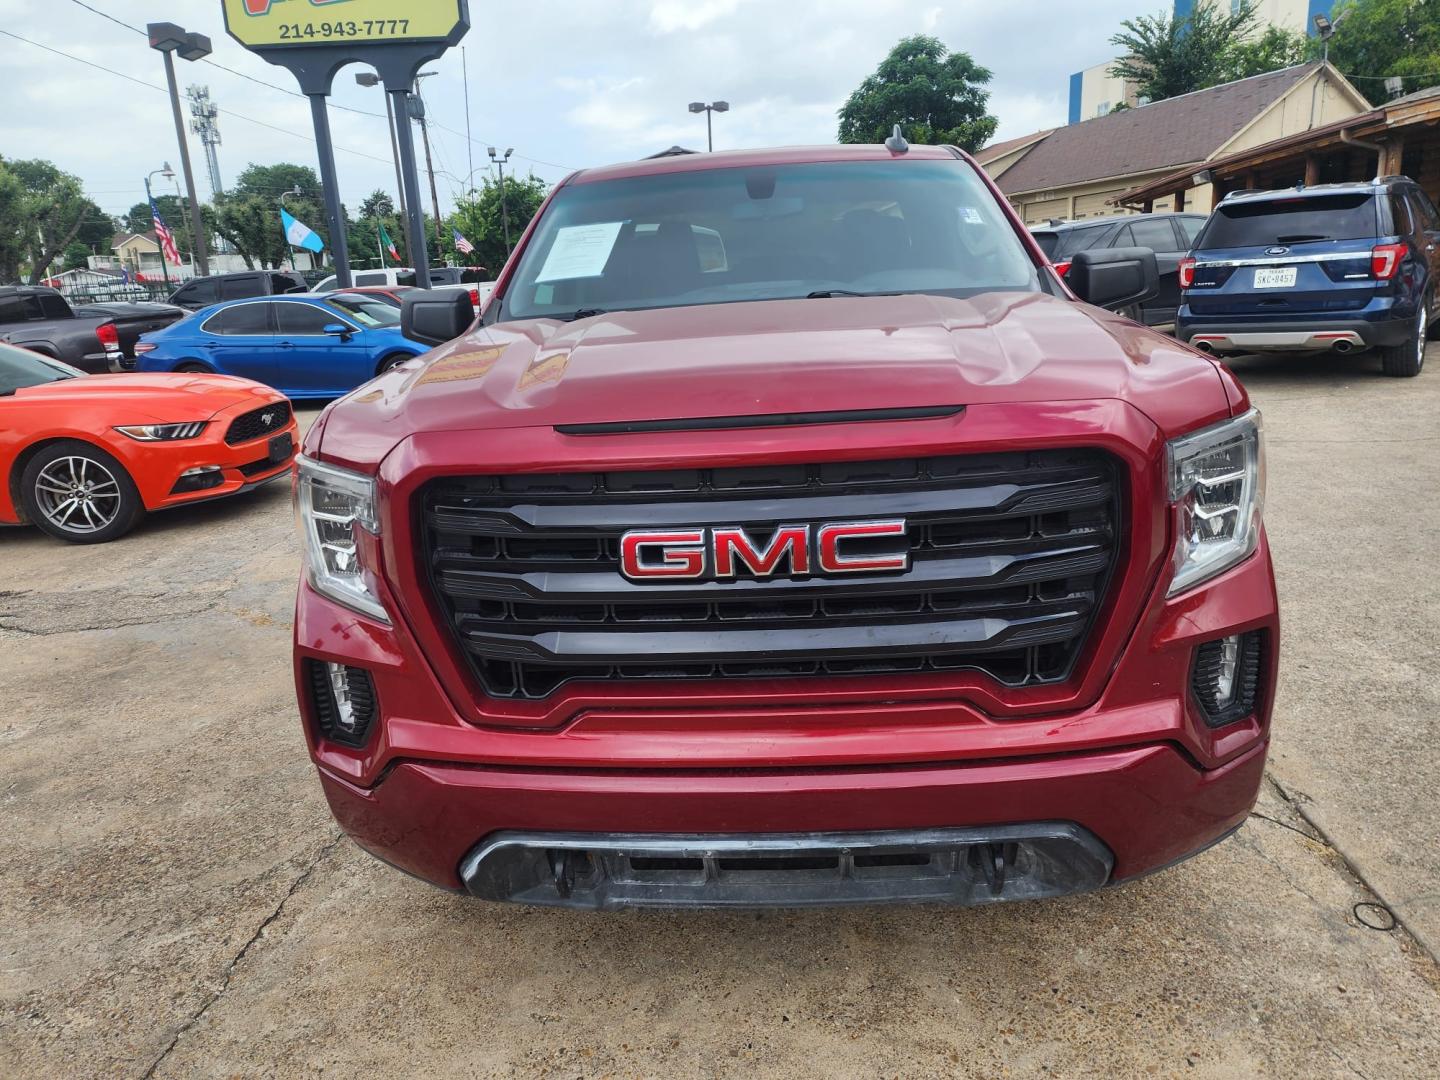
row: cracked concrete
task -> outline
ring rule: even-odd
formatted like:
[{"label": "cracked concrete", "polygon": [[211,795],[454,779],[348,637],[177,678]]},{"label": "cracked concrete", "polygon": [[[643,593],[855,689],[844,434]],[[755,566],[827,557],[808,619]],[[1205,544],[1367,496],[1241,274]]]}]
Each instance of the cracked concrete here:
[{"label": "cracked concrete", "polygon": [[[1285,605],[1285,654],[1270,777],[1253,818],[1236,837],[1189,863],[1126,887],[1064,901],[993,908],[599,916],[486,906],[427,888],[370,859],[336,834],[305,755],[291,698],[288,631],[297,564],[287,491],[152,518],[135,537],[103,549],[67,548],[25,531],[0,532],[0,986],[0,1076],[175,1077],[462,1074],[481,1076],[1113,1076],[1405,1078],[1440,1074],[1440,974],[1430,953],[1440,936],[1436,799],[1436,486],[1428,457],[1440,400],[1440,369],[1406,382],[1384,380],[1362,356],[1343,361],[1242,360],[1235,365],[1266,412],[1271,454],[1269,521]],[[1389,905],[1402,922],[1388,933],[1365,927],[1353,910],[1367,901]]]}]

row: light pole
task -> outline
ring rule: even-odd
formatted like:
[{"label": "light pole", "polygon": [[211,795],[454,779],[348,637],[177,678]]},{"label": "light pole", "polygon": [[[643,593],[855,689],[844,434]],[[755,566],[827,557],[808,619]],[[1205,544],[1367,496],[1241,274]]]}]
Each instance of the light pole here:
[{"label": "light pole", "polygon": [[507,259],[511,253],[510,235],[508,229],[508,211],[505,191],[504,166],[513,153],[513,148],[507,148],[502,156],[497,154],[496,148],[492,146],[488,148],[488,155],[499,171],[499,193],[502,216],[502,227]]},{"label": "light pole", "polygon": [[716,101],[712,103],[694,102],[689,103],[688,109],[692,114],[705,113],[707,120],[707,150],[713,152],[713,142],[712,113],[717,112],[728,112],[730,107],[729,103],[725,101]]},{"label": "light pole", "polygon": [[1324,12],[1317,12],[1313,17],[1312,21],[1318,35],[1322,42],[1322,62],[1328,63],[1328,50],[1330,38],[1334,35],[1340,25],[1350,14],[1351,8],[1346,6],[1333,21]]},{"label": "light pole", "polygon": [[[175,174],[169,163],[165,162],[162,169],[152,171],[146,176],[145,183],[147,194],[147,200],[150,204],[153,216],[156,206],[151,185],[151,178],[156,175],[161,175],[168,179],[173,179]],[[166,287],[167,293],[170,291],[171,281],[168,273],[168,269],[163,246],[156,244],[160,249],[160,256],[162,268],[162,273]]]},{"label": "light pole", "polygon": [[420,125],[432,198],[432,205],[434,214],[438,257],[444,242],[436,182],[424,102],[419,92],[419,83],[422,78],[435,76],[438,72],[422,72],[417,75],[415,82],[415,90],[410,99],[409,109],[411,117]]},{"label": "light pole", "polygon": [[187,61],[198,61],[212,52],[210,39],[204,35],[189,33],[175,23],[149,23],[147,29],[150,47],[162,52],[188,197],[191,236],[195,255],[201,276],[209,275],[208,253],[194,180],[172,54],[177,53]]},{"label": "light pole", "polygon": [[[408,229],[408,215],[403,182],[400,167],[400,162],[396,138],[394,110],[389,95],[385,95],[387,114],[387,127],[392,145],[392,157],[394,161],[400,210],[407,236],[407,248],[409,244]],[[355,75],[357,84],[366,87],[374,87],[382,85],[378,75],[367,72]]]},{"label": "light pole", "polygon": [[[302,191],[297,183],[291,190],[281,193],[279,197],[280,206],[284,211],[286,198],[302,195]],[[287,249],[289,256],[290,267],[293,273],[296,269],[293,245],[290,244],[288,233],[285,236]]]}]

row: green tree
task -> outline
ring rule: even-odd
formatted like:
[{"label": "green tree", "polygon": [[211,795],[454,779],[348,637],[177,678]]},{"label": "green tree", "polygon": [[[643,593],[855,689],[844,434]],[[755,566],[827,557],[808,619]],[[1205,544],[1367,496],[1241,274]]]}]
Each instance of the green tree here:
[{"label": "green tree", "polygon": [[362,201],[359,210],[360,220],[393,218],[396,213],[395,205],[389,194],[380,189],[376,189]]},{"label": "green tree", "polygon": [[61,267],[62,271],[66,271],[86,268],[88,264],[88,259],[92,252],[88,245],[78,240],[68,245],[63,253]]},{"label": "green tree", "polygon": [[1221,81],[1231,81],[1258,75],[1303,63],[1309,58],[1309,41],[1303,33],[1288,30],[1271,24],[1261,34],[1235,43],[1227,59],[1225,76]]},{"label": "green tree", "polygon": [[6,204],[6,212],[0,216],[0,228],[7,234],[0,242],[0,280],[13,281],[19,277],[22,264],[28,264],[30,283],[38,283],[47,276],[52,265],[76,238],[90,216],[101,212],[85,195],[79,179],[60,170],[51,162],[37,159],[0,161],[0,167],[7,175],[0,201]]},{"label": "green tree", "polygon": [[[1385,77],[1402,76],[1403,92],[1412,92],[1440,81],[1440,0],[1353,0],[1331,14],[1337,20],[1343,12],[1349,12],[1330,41],[1330,60],[1375,104],[1383,103],[1389,96],[1384,87]],[[1312,48],[1318,50],[1319,42],[1312,42]]]},{"label": "green tree", "polygon": [[207,220],[207,226],[232,244],[249,268],[277,268],[288,265],[290,249],[282,229],[280,196],[299,188],[301,194],[288,196],[285,201],[285,209],[325,238],[322,187],[313,168],[287,163],[265,166],[251,165],[239,175],[232,189],[224,195],[216,197],[212,215]]},{"label": "green tree", "polygon": [[921,34],[902,39],[838,110],[840,143],[882,143],[899,123],[908,141],[930,144],[953,144],[967,150],[976,150],[990,140],[999,121],[987,113],[990,70],[980,66],[965,52],[950,52],[939,39]]},{"label": "green tree", "polygon": [[1256,10],[1246,1],[1232,9],[1221,3],[1196,3],[1188,14],[1180,18],[1168,12],[1121,21],[1122,30],[1109,40],[1125,53],[1109,70],[1110,75],[1137,83],[1138,95],[1154,102],[1231,81],[1242,60],[1238,51],[1245,48],[1245,37],[1255,24]]},{"label": "green tree", "polygon": [[[486,176],[481,188],[473,192],[470,198],[460,200],[448,224],[459,231],[477,248],[473,254],[460,256],[458,261],[485,267],[494,277],[501,270],[507,258],[501,209],[500,184]],[[511,244],[516,243],[548,194],[549,186],[541,179],[533,175],[507,177],[504,186],[505,210],[508,217]],[[446,228],[447,241],[454,241]]]}]

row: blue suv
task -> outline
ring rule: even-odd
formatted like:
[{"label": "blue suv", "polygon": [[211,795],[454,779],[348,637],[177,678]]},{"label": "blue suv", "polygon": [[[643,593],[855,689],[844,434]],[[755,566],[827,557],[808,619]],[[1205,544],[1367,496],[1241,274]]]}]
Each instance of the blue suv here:
[{"label": "blue suv", "polygon": [[1178,270],[1183,299],[1176,318],[1176,337],[1204,351],[1216,353],[1355,351],[1376,348],[1387,376],[1416,376],[1422,368],[1427,330],[1435,324],[1440,295],[1440,213],[1424,191],[1408,177],[1387,177],[1368,182],[1231,193],[1217,207]]}]

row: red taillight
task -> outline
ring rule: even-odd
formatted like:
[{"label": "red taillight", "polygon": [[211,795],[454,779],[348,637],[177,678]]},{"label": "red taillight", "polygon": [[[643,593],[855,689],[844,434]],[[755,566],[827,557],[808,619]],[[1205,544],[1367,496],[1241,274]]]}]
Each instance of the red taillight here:
[{"label": "red taillight", "polygon": [[158,346],[153,343],[141,342],[136,344],[134,350],[137,356],[157,350]]},{"label": "red taillight", "polygon": [[1405,244],[1387,244],[1374,247],[1371,253],[1371,276],[1378,280],[1389,280],[1395,276],[1406,251]]},{"label": "red taillight", "polygon": [[472,305],[478,307],[480,304],[480,297],[478,288],[472,288],[470,291],[470,296],[472,303]]},{"label": "red taillight", "polygon": [[107,350],[119,348],[119,335],[115,325],[106,323],[96,328],[96,335],[101,345]]},{"label": "red taillight", "polygon": [[1071,266],[1071,260],[1065,260],[1052,265],[1057,274],[1062,278],[1066,277]]},{"label": "red taillight", "polygon": [[1177,274],[1179,287],[1186,290],[1194,285],[1196,259],[1187,257],[1179,261]]}]

